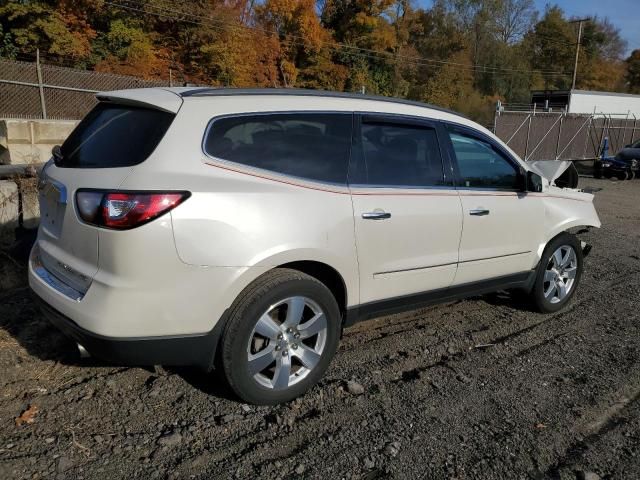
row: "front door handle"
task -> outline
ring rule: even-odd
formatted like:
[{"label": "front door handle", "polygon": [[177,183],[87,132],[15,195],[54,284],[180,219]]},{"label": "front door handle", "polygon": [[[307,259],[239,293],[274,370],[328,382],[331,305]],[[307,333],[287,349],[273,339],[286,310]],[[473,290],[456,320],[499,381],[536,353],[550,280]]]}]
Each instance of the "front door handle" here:
[{"label": "front door handle", "polygon": [[473,216],[485,216],[490,214],[490,210],[486,209],[473,209],[469,211],[469,214]]},{"label": "front door handle", "polygon": [[362,214],[362,218],[368,220],[382,220],[391,218],[391,213],[386,212],[382,211],[372,211],[374,212],[370,212],[364,213]]}]

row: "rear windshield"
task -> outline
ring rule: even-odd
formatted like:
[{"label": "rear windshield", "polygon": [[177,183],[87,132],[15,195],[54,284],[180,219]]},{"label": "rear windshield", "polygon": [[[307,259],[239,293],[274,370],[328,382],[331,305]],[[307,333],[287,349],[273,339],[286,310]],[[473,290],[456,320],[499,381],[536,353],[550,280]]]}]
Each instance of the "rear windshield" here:
[{"label": "rear windshield", "polygon": [[58,163],[58,167],[77,168],[105,168],[126,167],[139,164],[146,160],[160,142],[176,115],[153,109],[104,103],[100,103],[83,119],[63,144],[61,148],[62,158]]}]

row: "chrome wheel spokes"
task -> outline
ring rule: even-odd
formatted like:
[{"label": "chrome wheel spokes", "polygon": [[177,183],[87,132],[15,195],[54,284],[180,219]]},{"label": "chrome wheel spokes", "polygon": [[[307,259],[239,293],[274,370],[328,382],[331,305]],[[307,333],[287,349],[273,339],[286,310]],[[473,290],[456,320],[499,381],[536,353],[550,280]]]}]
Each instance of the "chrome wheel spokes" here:
[{"label": "chrome wheel spokes", "polygon": [[305,378],[319,363],[326,344],[328,327],[325,313],[321,309],[313,300],[302,296],[296,296],[285,299],[270,307],[258,320],[251,335],[247,349],[249,373],[257,382],[266,387],[277,390],[285,389]]},{"label": "chrome wheel spokes", "polygon": [[578,265],[576,252],[572,246],[564,245],[557,249],[550,258],[544,273],[543,288],[545,298],[552,303],[557,303],[563,300],[568,296],[572,289],[574,284]]}]

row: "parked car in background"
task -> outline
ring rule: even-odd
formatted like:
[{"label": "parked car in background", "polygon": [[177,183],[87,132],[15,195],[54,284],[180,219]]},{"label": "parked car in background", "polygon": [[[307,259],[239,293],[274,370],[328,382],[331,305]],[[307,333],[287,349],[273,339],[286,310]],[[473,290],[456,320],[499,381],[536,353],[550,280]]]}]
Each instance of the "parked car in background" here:
[{"label": "parked car in background", "polygon": [[620,158],[618,153],[615,157],[611,156],[598,159],[594,162],[594,178],[616,178],[620,180],[627,180],[636,178],[639,166],[637,159],[626,159]]},{"label": "parked car in background", "polygon": [[156,89],[99,93],[99,104],[88,114],[44,168],[39,184],[42,219],[30,260],[29,279],[47,317],[92,355],[125,365],[196,365],[208,370],[218,366],[240,399],[257,404],[282,403],[304,393],[321,378],[335,353],[343,328],[363,319],[502,289],[524,290],[540,312],[555,312],[567,305],[577,290],[588,248],[569,229],[600,224],[591,193],[556,186],[483,127],[455,113],[418,103],[377,97],[301,90]]},{"label": "parked car in background", "polygon": [[639,140],[626,146],[616,155],[616,159],[630,163],[631,172],[632,171],[635,177],[638,177],[640,173],[640,140]]}]

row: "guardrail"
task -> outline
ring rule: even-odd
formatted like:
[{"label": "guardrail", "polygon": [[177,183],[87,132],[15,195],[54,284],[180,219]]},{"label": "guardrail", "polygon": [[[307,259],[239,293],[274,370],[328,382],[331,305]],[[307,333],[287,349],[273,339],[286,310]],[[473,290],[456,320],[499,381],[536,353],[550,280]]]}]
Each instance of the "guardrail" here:
[{"label": "guardrail", "polygon": [[10,179],[16,177],[36,177],[39,171],[44,165],[44,163],[38,163],[36,164],[27,164],[5,165],[0,165],[0,179]]}]

